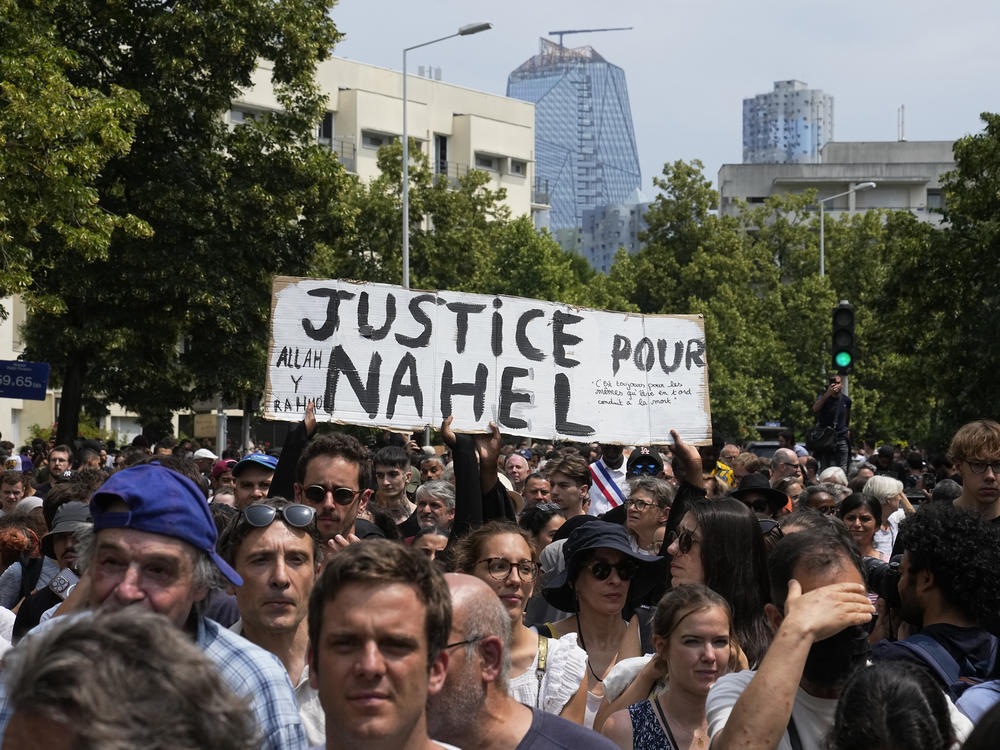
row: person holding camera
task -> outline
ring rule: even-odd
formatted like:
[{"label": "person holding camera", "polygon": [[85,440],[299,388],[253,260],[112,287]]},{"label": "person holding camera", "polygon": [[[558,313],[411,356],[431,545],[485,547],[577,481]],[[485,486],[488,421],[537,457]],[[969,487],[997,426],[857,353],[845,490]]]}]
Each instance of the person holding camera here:
[{"label": "person holding camera", "polygon": [[818,427],[833,429],[833,443],[831,447],[817,453],[816,457],[820,462],[821,470],[833,466],[838,466],[847,474],[850,456],[849,435],[850,412],[852,401],[843,391],[842,377],[834,374],[829,380],[826,390],[820,394],[811,408],[816,417]]},{"label": "person holding camera", "polygon": [[[927,503],[900,523],[898,545],[903,551],[898,569],[898,606],[890,608],[886,602],[893,592],[884,590],[877,605],[879,616],[871,637],[873,660],[903,660],[925,667],[952,697],[957,697],[966,685],[998,676],[998,638],[989,631],[995,630],[1000,609],[1000,537],[997,530],[973,514],[950,503]],[[883,589],[891,585],[891,576],[882,576]]]}]

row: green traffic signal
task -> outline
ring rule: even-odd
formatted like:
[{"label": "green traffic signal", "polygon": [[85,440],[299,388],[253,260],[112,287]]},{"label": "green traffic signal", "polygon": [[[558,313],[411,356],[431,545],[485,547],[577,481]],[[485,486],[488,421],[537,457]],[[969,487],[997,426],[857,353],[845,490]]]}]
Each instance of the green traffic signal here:
[{"label": "green traffic signal", "polygon": [[852,356],[850,352],[842,351],[835,354],[835,362],[838,367],[845,368],[849,367],[852,362]]}]

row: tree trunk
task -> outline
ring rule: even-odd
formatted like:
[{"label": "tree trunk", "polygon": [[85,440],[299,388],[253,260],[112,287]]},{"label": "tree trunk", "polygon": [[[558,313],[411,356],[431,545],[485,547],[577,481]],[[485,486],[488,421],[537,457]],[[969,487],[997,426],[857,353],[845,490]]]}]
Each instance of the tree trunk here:
[{"label": "tree trunk", "polygon": [[56,444],[66,444],[72,446],[74,441],[78,437],[80,413],[82,401],[83,387],[86,370],[86,362],[82,353],[77,352],[71,355],[64,370],[60,406],[57,418],[58,423],[56,437]]}]

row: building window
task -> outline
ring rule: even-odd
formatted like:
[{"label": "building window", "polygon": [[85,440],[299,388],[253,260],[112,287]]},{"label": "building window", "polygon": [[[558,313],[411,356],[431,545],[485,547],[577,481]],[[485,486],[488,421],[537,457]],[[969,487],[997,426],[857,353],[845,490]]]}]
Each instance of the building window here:
[{"label": "building window", "polygon": [[362,144],[365,148],[376,149],[391,144],[396,138],[387,134],[370,131],[362,131]]},{"label": "building window", "polygon": [[510,162],[510,174],[525,177],[527,172],[527,163],[521,160],[511,159]]},{"label": "building window", "polygon": [[477,153],[475,155],[475,165],[477,169],[493,171],[498,171],[497,157],[487,154]]},{"label": "building window", "polygon": [[926,199],[927,209],[941,211],[945,208],[944,196],[941,190],[937,189],[928,189]]},{"label": "building window", "polygon": [[333,112],[328,111],[325,114],[321,122],[318,127],[318,141],[322,143],[330,143],[332,140],[334,131]]}]

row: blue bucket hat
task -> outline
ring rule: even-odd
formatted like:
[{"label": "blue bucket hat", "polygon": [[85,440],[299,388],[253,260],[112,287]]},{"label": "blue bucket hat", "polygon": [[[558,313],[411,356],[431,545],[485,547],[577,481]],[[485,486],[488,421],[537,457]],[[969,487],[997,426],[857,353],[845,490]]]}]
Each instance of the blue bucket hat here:
[{"label": "blue bucket hat", "polygon": [[[95,532],[110,528],[129,528],[179,539],[208,554],[226,579],[235,586],[241,586],[243,581],[233,568],[216,553],[217,529],[202,491],[192,480],[155,462],[134,466],[113,474],[92,497],[90,507]],[[128,512],[110,512],[106,510],[113,501],[119,501],[130,507]]]},{"label": "blue bucket hat", "polygon": [[562,549],[566,564],[565,570],[553,576],[543,590],[543,596],[548,603],[565,612],[578,611],[573,583],[579,574],[586,552],[602,548],[617,550],[639,562],[640,566],[630,582],[627,598],[628,604],[633,607],[643,604],[648,595],[665,582],[668,571],[666,558],[633,551],[626,529],[621,525],[599,520],[594,520],[582,524],[574,529],[567,538]]},{"label": "blue bucket hat", "polygon": [[276,470],[278,459],[265,453],[251,453],[246,456],[236,464],[232,471],[233,476],[237,477],[248,468],[255,466],[260,467],[272,472]]}]

